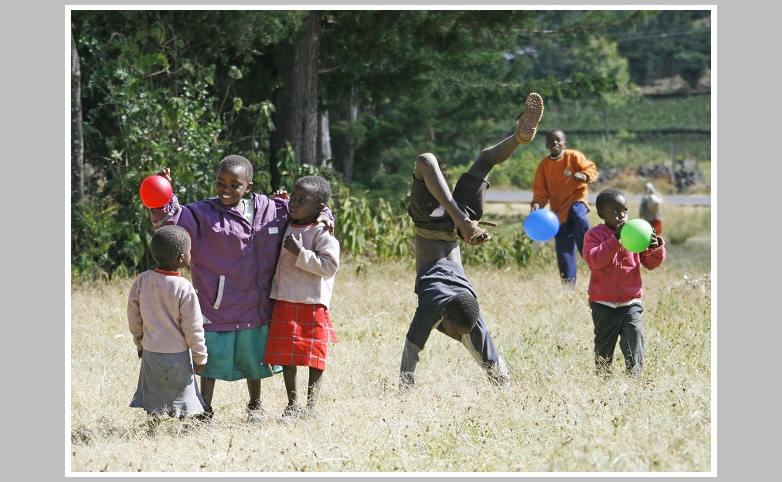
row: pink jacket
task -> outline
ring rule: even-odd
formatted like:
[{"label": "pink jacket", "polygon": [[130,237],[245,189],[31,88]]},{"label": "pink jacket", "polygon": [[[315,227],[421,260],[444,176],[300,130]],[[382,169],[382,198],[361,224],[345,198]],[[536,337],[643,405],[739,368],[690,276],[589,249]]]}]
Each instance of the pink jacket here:
[{"label": "pink jacket", "polygon": [[329,308],[333,292],[335,276],[339,266],[340,244],[336,237],[330,234],[324,226],[315,224],[301,225],[290,223],[286,229],[284,238],[291,234],[297,237],[301,236],[303,247],[297,257],[285,249],[281,250],[274,277],[271,286],[271,298],[296,303],[319,304]]},{"label": "pink jacket", "polygon": [[641,265],[650,270],[654,269],[662,264],[666,255],[664,240],[658,235],[657,239],[659,246],[654,249],[649,248],[640,253],[633,253],[626,250],[615,236],[614,231],[604,224],[600,224],[588,230],[585,235],[582,256],[591,271],[588,292],[589,301],[604,301],[612,303],[620,303],[642,298],[643,293],[640,269]]},{"label": "pink jacket", "polygon": [[149,270],[139,274],[131,287],[128,297],[127,309],[128,325],[137,349],[159,353],[177,353],[190,349],[194,364],[206,364],[208,358],[203,325],[203,321],[196,293],[190,281],[176,273],[157,270]]}]

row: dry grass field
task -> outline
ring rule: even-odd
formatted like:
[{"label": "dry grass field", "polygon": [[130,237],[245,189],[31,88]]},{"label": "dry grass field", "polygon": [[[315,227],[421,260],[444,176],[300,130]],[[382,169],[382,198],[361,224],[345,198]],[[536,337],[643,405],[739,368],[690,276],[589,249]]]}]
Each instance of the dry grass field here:
[{"label": "dry grass field", "polygon": [[[588,267],[580,260],[576,292],[562,290],[554,264],[539,263],[527,268],[466,267],[497,346],[514,377],[509,389],[494,389],[462,345],[434,332],[421,356],[415,390],[400,395],[396,384],[404,337],[415,308],[412,261],[364,265],[344,259],[335,283],[332,314],[340,341],[330,347],[328,368],[324,376],[318,418],[287,424],[279,422],[286,399],[281,375],[262,381],[262,397],[269,419],[261,424],[247,424],[244,411],[248,396],[245,382],[217,382],[214,399],[215,419],[209,426],[193,426],[169,418],[154,437],[146,435],[144,411],[128,407],[137,381],[139,362],[127,326],[125,309],[131,278],[90,285],[73,284],[71,291],[71,319],[70,416],[65,428],[70,435],[70,472],[75,473],[229,473],[236,474],[461,473],[657,473],[710,473],[714,468],[712,356],[711,215],[709,207],[668,207],[666,230],[686,240],[668,244],[668,258],[658,270],[642,272],[645,287],[644,333],[648,352],[641,382],[619,373],[603,379],[592,372],[592,323],[587,301]],[[301,387],[307,370],[299,369]],[[492,215],[503,218],[502,205]]]}]

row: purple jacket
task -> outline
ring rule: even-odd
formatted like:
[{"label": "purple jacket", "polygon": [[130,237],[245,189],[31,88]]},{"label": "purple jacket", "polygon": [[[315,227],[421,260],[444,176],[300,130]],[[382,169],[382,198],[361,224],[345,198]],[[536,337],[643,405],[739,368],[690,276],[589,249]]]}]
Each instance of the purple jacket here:
[{"label": "purple jacket", "polygon": [[271,284],[280,252],[283,236],[289,216],[287,199],[272,199],[253,192],[255,211],[253,226],[248,222],[236,208],[225,206],[216,197],[180,206],[175,194],[166,206],[158,209],[151,209],[153,226],[157,227],[173,224],[183,227],[190,233],[192,243],[190,270],[193,284],[196,290],[203,317],[205,331],[234,331],[269,325],[274,301],[270,297]]}]

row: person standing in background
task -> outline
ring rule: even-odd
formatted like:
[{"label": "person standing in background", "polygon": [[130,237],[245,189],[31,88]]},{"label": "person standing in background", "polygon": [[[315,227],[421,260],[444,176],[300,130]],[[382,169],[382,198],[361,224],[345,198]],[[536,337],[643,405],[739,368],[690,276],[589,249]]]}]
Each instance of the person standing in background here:
[{"label": "person standing in background", "polygon": [[571,288],[575,287],[577,268],[577,253],[582,254],[584,235],[590,228],[587,215],[589,211],[587,186],[596,182],[598,175],[596,165],[579,151],[568,149],[566,135],[561,129],[550,130],[546,136],[546,147],[551,153],[539,162],[532,184],[533,197],[530,206],[532,212],[550,204],[550,210],[556,214],[561,224],[555,238],[555,245],[557,261],[562,284]]},{"label": "person standing in background", "polygon": [[639,217],[650,223],[658,235],[662,235],[662,220],[663,216],[662,211],[662,207],[663,199],[659,192],[657,192],[651,182],[647,182],[645,186],[647,190],[641,200]]}]

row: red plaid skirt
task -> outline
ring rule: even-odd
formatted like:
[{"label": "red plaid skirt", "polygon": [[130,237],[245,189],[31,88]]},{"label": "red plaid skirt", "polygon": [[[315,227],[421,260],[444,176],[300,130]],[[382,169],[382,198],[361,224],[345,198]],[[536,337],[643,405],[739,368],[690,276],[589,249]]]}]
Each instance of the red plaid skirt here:
[{"label": "red plaid skirt", "polygon": [[305,366],[325,370],[328,346],[330,340],[334,342],[338,341],[331,322],[329,311],[325,306],[317,304],[292,303],[286,301],[277,300],[274,307],[268,334],[264,363],[285,366]]}]

